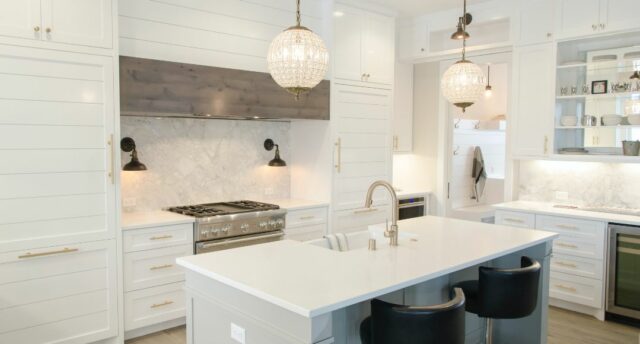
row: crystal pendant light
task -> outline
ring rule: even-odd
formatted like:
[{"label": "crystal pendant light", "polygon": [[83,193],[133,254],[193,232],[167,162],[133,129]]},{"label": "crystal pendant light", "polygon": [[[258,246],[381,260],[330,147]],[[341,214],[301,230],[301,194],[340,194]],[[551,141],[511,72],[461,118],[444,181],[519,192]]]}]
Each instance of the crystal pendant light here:
[{"label": "crystal pendant light", "polygon": [[301,25],[300,0],[296,0],[297,7],[296,16],[297,20],[295,26],[288,28],[275,37],[270,45],[267,57],[268,67],[270,73],[277,84],[291,93],[298,99],[301,94],[308,92],[322,81],[328,69],[329,55],[325,45],[321,38],[309,29]]},{"label": "crystal pendant light", "polygon": [[[444,97],[451,103],[465,112],[466,108],[474,104],[479,98],[485,89],[483,72],[479,66],[466,59],[466,39],[463,39],[462,55],[462,59],[457,62],[447,69],[442,78],[441,83],[441,89]],[[466,33],[466,21],[462,19],[462,31]],[[466,0],[464,2],[464,11],[463,18],[467,16],[466,9]]]}]

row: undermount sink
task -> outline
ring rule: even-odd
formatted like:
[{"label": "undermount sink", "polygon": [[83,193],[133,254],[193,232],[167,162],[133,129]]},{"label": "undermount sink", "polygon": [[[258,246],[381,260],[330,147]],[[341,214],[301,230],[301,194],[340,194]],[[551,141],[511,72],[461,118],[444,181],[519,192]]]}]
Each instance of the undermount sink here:
[{"label": "undermount sink", "polygon": [[[346,235],[349,247],[349,251],[364,249],[368,249],[370,239],[376,239],[376,250],[378,250],[390,247],[388,238],[384,236],[385,226],[384,224],[376,225],[370,226],[368,230],[344,234]],[[416,242],[418,239],[418,235],[408,232],[404,232],[400,229],[398,236],[398,240],[399,246],[405,246],[412,242]],[[331,249],[328,242],[324,237],[320,239],[317,239],[306,242],[306,244],[314,245],[328,249]]]}]

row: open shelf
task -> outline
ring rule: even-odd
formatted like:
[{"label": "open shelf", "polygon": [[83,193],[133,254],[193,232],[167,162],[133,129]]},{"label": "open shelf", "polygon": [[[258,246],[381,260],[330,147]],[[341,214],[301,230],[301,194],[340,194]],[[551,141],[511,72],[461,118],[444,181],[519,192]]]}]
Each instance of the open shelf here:
[{"label": "open shelf", "polygon": [[588,63],[584,62],[583,63],[579,63],[562,65],[557,66],[557,69],[561,70],[562,69],[581,68],[586,68]]},{"label": "open shelf", "polygon": [[561,161],[569,161],[592,162],[617,163],[640,163],[640,156],[609,155],[585,154],[576,154],[572,155],[566,154],[554,154],[542,157],[538,156],[517,156],[513,158],[523,160],[538,160]]},{"label": "open shelf", "polygon": [[579,99],[583,98],[588,99],[603,99],[620,98],[624,98],[636,96],[640,98],[640,91],[633,91],[631,92],[608,93],[604,94],[581,94],[561,96],[556,96],[556,100],[575,99]]}]

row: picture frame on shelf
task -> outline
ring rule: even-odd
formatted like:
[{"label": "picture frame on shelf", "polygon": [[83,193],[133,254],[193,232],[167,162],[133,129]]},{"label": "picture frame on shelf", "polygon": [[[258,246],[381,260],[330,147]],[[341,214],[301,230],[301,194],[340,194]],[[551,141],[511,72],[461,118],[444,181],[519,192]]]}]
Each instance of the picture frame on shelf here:
[{"label": "picture frame on shelf", "polygon": [[594,94],[607,94],[608,92],[608,81],[606,80],[598,80],[596,81],[592,81],[591,90],[593,95]]}]

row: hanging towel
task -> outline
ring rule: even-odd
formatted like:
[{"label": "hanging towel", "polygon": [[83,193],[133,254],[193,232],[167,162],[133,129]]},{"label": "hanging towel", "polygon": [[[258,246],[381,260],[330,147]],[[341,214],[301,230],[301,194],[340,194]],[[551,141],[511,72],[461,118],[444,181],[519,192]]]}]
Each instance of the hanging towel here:
[{"label": "hanging towel", "polygon": [[478,202],[480,202],[480,199],[483,194],[487,177],[482,151],[480,147],[476,146],[474,153],[472,175],[474,182],[473,186],[474,196],[473,198]]},{"label": "hanging towel", "polygon": [[336,233],[338,234],[331,234],[324,236],[327,241],[328,245],[331,250],[338,251],[349,251],[349,246],[347,238],[345,234],[341,233]]}]

